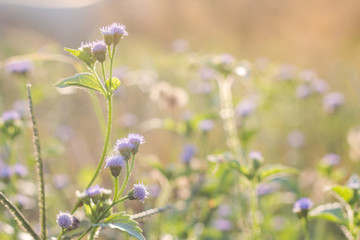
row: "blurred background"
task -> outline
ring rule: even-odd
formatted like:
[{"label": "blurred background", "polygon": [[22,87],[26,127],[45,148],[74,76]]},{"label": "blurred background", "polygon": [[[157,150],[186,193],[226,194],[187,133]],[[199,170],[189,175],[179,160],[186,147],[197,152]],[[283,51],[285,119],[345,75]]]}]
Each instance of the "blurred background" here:
[{"label": "blurred background", "polygon": [[[83,91],[59,91],[53,86],[60,80],[86,68],[64,51],[64,47],[77,48],[84,42],[102,38],[98,28],[117,22],[125,24],[130,35],[121,42],[115,61],[117,75],[124,83],[116,96],[112,144],[130,131],[143,133],[147,141],[142,151],[144,161],[139,161],[139,174],[149,167],[147,163],[155,159],[167,164],[179,162],[182,147],[187,141],[171,132],[159,127],[159,119],[171,119],[176,122],[189,110],[195,113],[213,110],[217,113],[217,102],[207,109],[205,103],[214,102],[206,97],[200,99],[196,94],[190,95],[186,106],[175,111],[167,110],[149,100],[151,89],[156,82],[164,81],[191,92],[195,75],[187,72],[183,63],[194,55],[212,55],[230,53],[240,62],[251,69],[261,69],[260,64],[270,66],[263,74],[251,74],[250,79],[263,76],[265,80],[260,89],[268,94],[255,118],[249,121],[249,126],[259,132],[246,147],[263,151],[266,161],[287,164],[308,170],[302,180],[303,187],[321,201],[323,197],[313,182],[316,176],[309,177],[319,161],[326,153],[334,152],[342,157],[344,170],[337,179],[343,183],[352,172],[358,170],[359,154],[352,158],[350,151],[357,147],[349,146],[349,132],[360,124],[360,93],[360,1],[337,1],[319,0],[308,2],[297,0],[261,0],[181,1],[143,0],[121,1],[111,0],[41,1],[0,0],[0,112],[10,110],[18,100],[25,98],[25,83],[6,72],[6,64],[13,59],[31,58],[34,62],[34,71],[30,74],[36,108],[48,171],[58,174],[68,174],[80,186],[85,185],[98,160],[103,143],[101,127],[105,119],[97,120],[96,105],[98,113],[105,112],[105,103],[97,96],[90,97]],[[282,66],[293,66],[301,73],[308,72],[316,73],[317,78],[325,80],[330,90],[341,92],[344,96],[344,107],[339,114],[327,115],[322,108],[322,100],[317,97],[303,100],[295,86],[277,86],[272,80]],[[219,152],[225,147],[221,120],[214,118],[217,126],[209,136],[211,146],[204,155]],[[243,99],[244,89],[242,83],[233,87],[234,106]],[[359,146],[359,135],[356,131],[354,145]],[[104,183],[109,185],[110,177],[103,176]],[[70,197],[77,187],[66,190]],[[177,52],[187,52],[187,56],[178,57]],[[148,180],[154,177],[151,173],[147,173]],[[32,149],[30,145],[22,148]]]}]

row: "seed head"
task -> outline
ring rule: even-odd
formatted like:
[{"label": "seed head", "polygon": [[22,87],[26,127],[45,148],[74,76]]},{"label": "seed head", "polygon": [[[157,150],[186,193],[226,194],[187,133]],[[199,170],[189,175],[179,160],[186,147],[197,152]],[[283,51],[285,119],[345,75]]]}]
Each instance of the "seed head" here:
[{"label": "seed head", "polygon": [[106,161],[106,165],[105,168],[110,168],[110,170],[112,174],[114,177],[118,177],[120,174],[122,168],[125,167],[125,163],[126,164],[123,156],[119,155],[115,155],[113,156],[107,157]]},{"label": "seed head", "polygon": [[73,222],[73,217],[70,213],[66,212],[61,212],[60,210],[60,212],[57,216],[57,223],[60,227],[64,229],[68,229],[72,226]]}]

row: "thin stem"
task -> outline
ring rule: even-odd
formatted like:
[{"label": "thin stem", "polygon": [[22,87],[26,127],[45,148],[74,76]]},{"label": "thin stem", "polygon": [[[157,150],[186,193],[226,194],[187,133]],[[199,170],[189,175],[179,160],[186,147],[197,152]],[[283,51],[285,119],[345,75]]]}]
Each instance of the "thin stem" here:
[{"label": "thin stem", "polygon": [[118,177],[114,177],[114,192],[113,203],[116,201],[117,197],[119,181]]},{"label": "thin stem", "polygon": [[132,157],[132,161],[130,170],[129,168],[129,163],[128,163],[129,161],[126,162],[127,172],[127,174],[120,190],[118,194],[116,195],[121,196],[124,191],[127,184],[133,168],[135,158],[135,154],[133,154]]},{"label": "thin stem", "polygon": [[103,90],[104,94],[107,93],[106,89],[100,79],[96,71],[95,72],[95,68],[90,68],[91,73],[93,73],[93,74],[98,81],[101,86],[102,90]]},{"label": "thin stem", "polygon": [[110,83],[109,85],[110,87],[109,92],[111,93],[112,80],[112,76],[113,62],[115,51],[116,47],[115,49],[115,45],[113,45],[112,53],[110,56],[110,50],[108,47],[110,62],[110,76],[109,80],[110,78],[109,83]]},{"label": "thin stem", "polygon": [[105,70],[104,63],[101,63],[102,68],[102,72],[105,85],[106,83],[106,79]]},{"label": "thin stem", "polygon": [[96,234],[98,227],[94,227],[96,228],[92,228],[94,229],[92,230],[90,235],[89,240],[93,240]]},{"label": "thin stem", "polygon": [[305,237],[306,240],[310,240],[310,237],[308,229],[308,221],[307,217],[304,217],[302,222],[303,228],[304,233]]},{"label": "thin stem", "polygon": [[257,217],[258,202],[256,188],[256,183],[251,183],[250,190],[251,191],[250,194],[251,194],[250,199],[250,208],[252,219],[253,237],[254,235],[253,239],[261,239],[260,237],[261,235],[261,231]]},{"label": "thin stem", "polygon": [[29,222],[16,206],[8,199],[6,197],[1,191],[0,193],[0,203],[6,207],[10,212],[19,225],[23,227],[35,240],[40,240],[40,238],[35,232],[32,228]]},{"label": "thin stem", "polygon": [[233,102],[231,88],[233,80],[230,76],[226,78],[218,80],[220,100],[221,105],[220,116],[223,121],[223,125],[226,135],[226,141],[228,146],[234,155],[238,158],[240,163],[245,163],[245,158],[244,160],[242,148],[239,140],[238,135],[236,124],[235,115],[232,100]]},{"label": "thin stem", "polygon": [[[103,218],[110,209],[114,206],[128,199],[130,197],[126,196],[122,198],[118,200],[117,200],[110,205],[98,218],[93,224],[97,224],[99,221],[103,219]],[[90,226],[78,239],[79,240],[81,239],[89,233],[93,227],[94,226]]]},{"label": "thin stem", "polygon": [[33,106],[31,94],[31,85],[29,82],[27,85],[27,90],[29,105],[29,111],[30,111],[33,128],[33,135],[35,150],[35,154],[37,169],[38,191],[38,198],[39,214],[41,229],[41,235],[42,239],[47,239],[46,224],[46,211],[45,194],[44,177],[43,168],[43,164],[41,156],[41,150],[40,145],[39,134],[37,125],[33,109]]}]

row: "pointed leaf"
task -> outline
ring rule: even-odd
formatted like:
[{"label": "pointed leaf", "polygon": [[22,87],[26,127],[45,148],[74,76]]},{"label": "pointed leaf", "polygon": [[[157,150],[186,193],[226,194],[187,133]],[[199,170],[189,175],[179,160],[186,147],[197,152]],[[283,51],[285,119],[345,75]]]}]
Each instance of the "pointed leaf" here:
[{"label": "pointed leaf", "polygon": [[87,52],[79,50],[79,49],[64,48],[64,50],[68,52],[82,61],[87,64],[90,64],[91,62],[91,57]]},{"label": "pointed leaf", "polygon": [[343,214],[342,205],[339,203],[329,203],[331,204],[326,204],[318,206],[310,211],[308,216],[311,218],[318,218],[326,220],[331,222],[338,223],[344,225],[347,221]]},{"label": "pointed leaf", "polygon": [[273,178],[278,177],[285,174],[297,174],[298,172],[298,170],[294,168],[282,165],[271,165],[271,166],[261,169],[259,175],[260,181],[264,181],[269,180]]},{"label": "pointed leaf", "polygon": [[144,236],[142,234],[142,230],[138,227],[138,223],[135,221],[131,219],[129,215],[125,215],[123,211],[122,213],[119,213],[112,215],[106,219],[104,223],[93,224],[95,225],[93,226],[98,226],[102,228],[112,228],[120,230],[126,232],[131,236],[139,240],[146,240]]},{"label": "pointed leaf", "polygon": [[[114,91],[120,86],[121,82],[118,78],[114,77],[112,77],[111,86],[111,91]],[[109,79],[106,81],[106,85],[107,89],[110,89],[110,79]]]},{"label": "pointed leaf", "polygon": [[56,87],[63,88],[67,87],[72,86],[82,87],[98,91],[102,93],[105,97],[106,93],[104,91],[102,86],[99,82],[95,77],[95,76],[89,73],[79,73],[81,74],[76,74],[75,76],[67,78],[56,84]]},{"label": "pointed leaf", "polygon": [[354,191],[350,188],[346,186],[337,185],[332,187],[329,189],[340,197],[344,199],[345,201],[349,203],[353,198]]}]

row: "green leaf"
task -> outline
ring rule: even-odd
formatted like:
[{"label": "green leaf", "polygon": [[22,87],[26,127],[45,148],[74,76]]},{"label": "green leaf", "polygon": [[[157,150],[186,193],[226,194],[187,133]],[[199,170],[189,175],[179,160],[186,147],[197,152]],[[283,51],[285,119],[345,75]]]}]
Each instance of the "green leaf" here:
[{"label": "green leaf", "polygon": [[91,62],[91,57],[87,52],[79,50],[79,49],[64,48],[64,50],[68,52],[79,59],[85,63],[89,65]]},{"label": "green leaf", "polygon": [[354,191],[350,188],[346,186],[337,185],[330,188],[331,191],[336,194],[347,202],[349,203],[353,198]]},{"label": "green leaf", "polygon": [[[111,86],[111,91],[114,91],[120,86],[121,82],[118,78],[114,77],[112,77]],[[106,81],[106,85],[107,89],[110,89],[110,79],[109,79]]]},{"label": "green leaf", "polygon": [[72,86],[82,87],[98,91],[104,95],[105,96],[106,94],[103,88],[103,87],[95,77],[93,74],[87,73],[79,73],[72,77],[67,78],[56,84],[56,87],[63,88],[67,87]]},{"label": "green leaf", "polygon": [[273,165],[269,166],[260,170],[260,174],[259,175],[260,181],[266,181],[276,177],[278,177],[285,174],[298,174],[298,170],[294,168],[282,165]]},{"label": "green leaf", "polygon": [[146,240],[144,236],[142,234],[142,230],[138,227],[138,223],[135,221],[131,219],[129,215],[125,215],[124,212],[123,212],[112,215],[106,219],[104,223],[93,224],[95,225],[93,226],[98,226],[102,228],[113,228],[126,232],[131,236],[139,240]]},{"label": "green leaf", "polygon": [[344,225],[347,221],[343,214],[342,205],[339,203],[328,203],[330,204],[326,204],[318,206],[310,211],[308,215],[311,218],[317,218],[326,220],[331,222],[338,223]]}]

